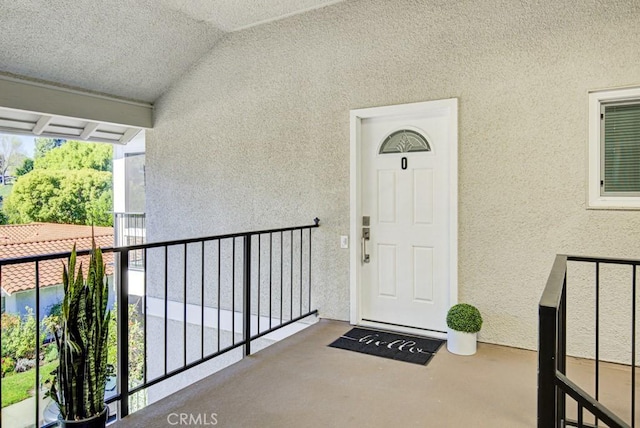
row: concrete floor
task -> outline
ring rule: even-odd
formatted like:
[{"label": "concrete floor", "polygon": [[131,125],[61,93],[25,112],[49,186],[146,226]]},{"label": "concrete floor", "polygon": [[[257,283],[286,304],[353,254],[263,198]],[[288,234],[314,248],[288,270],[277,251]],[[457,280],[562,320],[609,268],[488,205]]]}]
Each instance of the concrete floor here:
[{"label": "concrete floor", "polygon": [[[351,328],[347,323],[323,320],[309,328],[261,351],[112,425],[116,428],[180,426],[208,426],[250,428],[289,427],[536,427],[537,356],[536,352],[479,343],[476,356],[466,357],[449,354],[444,345],[426,367],[333,348],[326,346]],[[620,387],[629,372],[614,365],[601,368],[607,380],[606,397],[628,414],[629,389]],[[589,364],[571,360],[569,373],[586,385],[592,369]]]}]

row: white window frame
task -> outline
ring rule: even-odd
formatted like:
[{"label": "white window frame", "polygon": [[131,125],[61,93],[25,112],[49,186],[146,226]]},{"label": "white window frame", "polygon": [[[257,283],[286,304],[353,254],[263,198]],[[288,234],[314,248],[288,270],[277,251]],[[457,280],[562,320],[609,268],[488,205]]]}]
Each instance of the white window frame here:
[{"label": "white window frame", "polygon": [[604,196],[601,193],[601,168],[602,170],[601,148],[603,143],[601,139],[602,132],[601,107],[603,103],[638,101],[640,104],[640,87],[628,88],[594,91],[589,93],[589,142],[587,200],[587,207],[591,209],[640,209],[640,196],[612,196],[608,195]]}]

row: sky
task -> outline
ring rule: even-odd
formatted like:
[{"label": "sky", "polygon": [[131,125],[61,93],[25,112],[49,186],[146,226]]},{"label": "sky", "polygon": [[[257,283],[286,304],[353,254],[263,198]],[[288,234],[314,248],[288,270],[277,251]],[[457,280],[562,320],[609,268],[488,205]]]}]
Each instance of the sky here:
[{"label": "sky", "polygon": [[0,133],[0,136],[4,136],[15,137],[22,141],[22,148],[23,153],[29,157],[33,158],[35,146],[35,138],[33,137],[17,135],[5,133]]},{"label": "sky", "polygon": [[22,148],[25,153],[28,156],[32,158],[34,154],[35,142],[35,137],[17,136],[22,142]]}]

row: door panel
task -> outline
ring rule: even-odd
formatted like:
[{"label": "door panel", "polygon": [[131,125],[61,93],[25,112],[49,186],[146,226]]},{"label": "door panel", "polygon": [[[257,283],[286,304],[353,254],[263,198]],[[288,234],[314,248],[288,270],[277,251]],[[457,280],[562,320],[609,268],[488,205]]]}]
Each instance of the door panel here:
[{"label": "door panel", "polygon": [[379,244],[377,254],[379,259],[378,266],[378,277],[379,295],[387,297],[397,297],[397,278],[396,274],[397,268],[397,249],[395,245],[391,245]]},{"label": "door panel", "polygon": [[381,223],[396,223],[396,175],[395,171],[381,170],[378,173],[378,218]]},{"label": "door panel", "polygon": [[414,171],[413,190],[414,195],[413,200],[414,224],[433,224],[433,213],[434,208],[433,201],[434,196],[433,181],[433,169],[421,169]]},{"label": "door panel", "polygon": [[413,255],[414,279],[413,283],[414,289],[414,299],[417,300],[431,303],[433,300],[433,271],[434,267],[433,262],[433,248],[425,247],[419,247],[413,246]]},{"label": "door panel", "polygon": [[[361,320],[438,331],[446,331],[446,313],[449,302],[450,243],[449,154],[449,115],[444,110],[437,110],[430,114],[420,113],[363,119],[361,123],[361,152],[362,216],[370,216],[370,262],[361,264]],[[402,129],[410,129],[423,135],[429,143],[430,151],[388,153],[380,154],[380,146],[390,134]]]}]

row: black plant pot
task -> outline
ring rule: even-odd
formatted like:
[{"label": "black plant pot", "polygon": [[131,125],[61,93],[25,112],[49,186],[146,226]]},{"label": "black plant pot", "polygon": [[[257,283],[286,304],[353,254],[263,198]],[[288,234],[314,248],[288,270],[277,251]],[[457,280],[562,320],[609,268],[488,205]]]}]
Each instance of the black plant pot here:
[{"label": "black plant pot", "polygon": [[105,406],[104,410],[99,414],[93,417],[81,420],[75,420],[69,421],[60,419],[59,423],[59,427],[64,428],[105,428],[108,415],[108,408],[109,407]]}]

